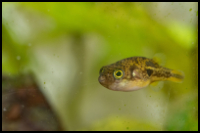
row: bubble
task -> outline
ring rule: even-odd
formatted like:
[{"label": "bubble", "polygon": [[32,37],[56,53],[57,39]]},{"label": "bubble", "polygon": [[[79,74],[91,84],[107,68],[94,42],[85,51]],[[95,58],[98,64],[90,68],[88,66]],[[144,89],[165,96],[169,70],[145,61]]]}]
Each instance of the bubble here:
[{"label": "bubble", "polygon": [[8,110],[4,107],[3,110],[4,112]]},{"label": "bubble", "polygon": [[17,56],[16,59],[19,60],[22,58],[19,56]]},{"label": "bubble", "polygon": [[33,44],[29,43],[28,42],[28,46],[31,46]]}]

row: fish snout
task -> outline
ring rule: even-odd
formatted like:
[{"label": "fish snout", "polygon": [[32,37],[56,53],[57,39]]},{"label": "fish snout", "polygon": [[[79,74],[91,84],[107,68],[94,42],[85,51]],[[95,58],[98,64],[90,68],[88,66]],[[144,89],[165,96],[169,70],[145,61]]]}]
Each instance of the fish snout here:
[{"label": "fish snout", "polygon": [[98,81],[102,84],[104,84],[106,80],[105,76],[99,76]]}]

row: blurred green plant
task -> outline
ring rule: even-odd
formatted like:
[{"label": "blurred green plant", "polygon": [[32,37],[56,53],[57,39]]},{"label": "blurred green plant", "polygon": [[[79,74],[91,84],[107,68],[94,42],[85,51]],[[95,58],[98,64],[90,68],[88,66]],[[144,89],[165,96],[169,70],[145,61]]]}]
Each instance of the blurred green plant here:
[{"label": "blurred green plant", "polygon": [[114,116],[111,116],[103,120],[101,120],[97,122],[92,124],[91,127],[90,127],[84,130],[99,131],[155,131],[155,130],[159,131],[163,130],[161,126],[155,123],[149,122],[145,120],[140,120],[132,118],[133,119],[131,119],[127,117],[122,116],[118,117]]},{"label": "blurred green plant", "polygon": [[[174,111],[170,112],[169,116],[166,121],[165,129],[169,131],[198,131],[198,109],[195,109],[198,107],[198,103],[195,101],[198,101],[198,93],[197,95],[194,91],[193,94],[189,94],[189,96],[193,96],[191,97],[187,97],[188,95],[176,101],[176,102],[171,104],[173,104],[170,109]],[[176,108],[176,105],[180,105],[178,106]],[[184,103],[184,104],[181,103],[185,102]]]}]

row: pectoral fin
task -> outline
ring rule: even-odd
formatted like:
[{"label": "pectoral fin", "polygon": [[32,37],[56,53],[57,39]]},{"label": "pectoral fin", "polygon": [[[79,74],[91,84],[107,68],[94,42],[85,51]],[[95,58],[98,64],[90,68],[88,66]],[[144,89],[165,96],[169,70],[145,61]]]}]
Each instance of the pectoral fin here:
[{"label": "pectoral fin", "polygon": [[150,84],[150,88],[154,91],[156,91],[156,92],[161,90],[162,89],[164,85],[164,81],[155,81],[157,82],[153,82]]}]

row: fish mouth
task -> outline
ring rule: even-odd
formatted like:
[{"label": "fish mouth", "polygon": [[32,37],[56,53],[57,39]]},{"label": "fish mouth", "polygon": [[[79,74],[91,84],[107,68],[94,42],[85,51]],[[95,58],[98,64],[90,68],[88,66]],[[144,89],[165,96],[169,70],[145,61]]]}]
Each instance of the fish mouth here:
[{"label": "fish mouth", "polygon": [[98,80],[100,84],[104,84],[105,82],[105,78],[103,76],[99,76]]}]

